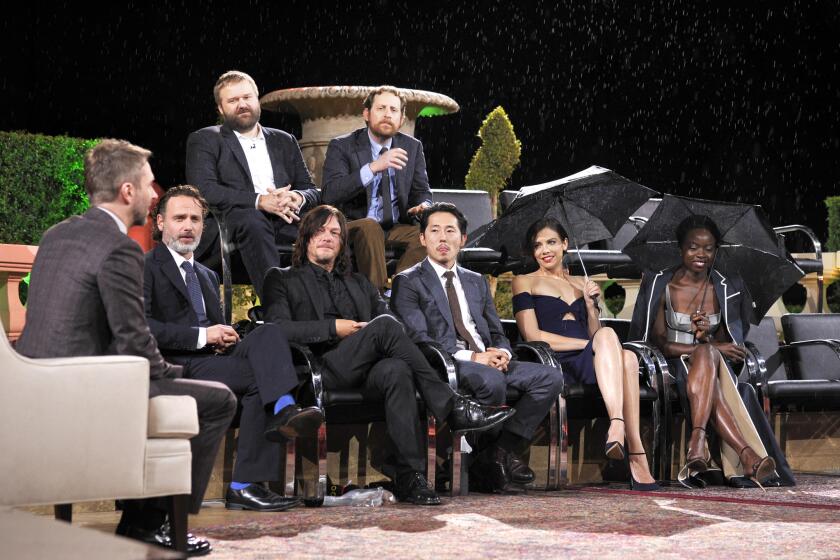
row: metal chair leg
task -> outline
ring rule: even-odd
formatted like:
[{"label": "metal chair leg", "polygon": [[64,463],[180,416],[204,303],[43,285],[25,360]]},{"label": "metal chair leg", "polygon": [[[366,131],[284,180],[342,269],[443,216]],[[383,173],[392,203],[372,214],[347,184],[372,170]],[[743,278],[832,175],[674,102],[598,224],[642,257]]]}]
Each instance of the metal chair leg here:
[{"label": "metal chair leg", "polygon": [[450,496],[468,495],[468,475],[464,470],[464,466],[461,445],[463,434],[459,432],[452,432],[452,458],[450,464]]},{"label": "metal chair leg", "polygon": [[316,507],[323,505],[324,497],[326,493],[327,477],[327,442],[326,421],[319,428],[317,435],[317,474],[314,480],[308,480],[304,476],[301,481],[304,502],[305,506]]},{"label": "metal chair leg", "polygon": [[426,477],[431,488],[434,489],[436,482],[437,458],[437,428],[435,416],[427,412],[426,443],[427,458],[426,471]]},{"label": "metal chair leg", "polygon": [[285,463],[283,489],[283,495],[287,497],[295,496],[296,492],[296,452],[297,438],[287,438],[285,446]]},{"label": "metal chair leg", "polygon": [[546,490],[554,490],[558,489],[559,478],[561,474],[559,470],[559,463],[560,459],[559,452],[559,436],[560,432],[559,419],[559,411],[560,403],[559,398],[549,409],[548,422],[548,436],[549,440],[548,453]]},{"label": "metal chair leg", "polygon": [[568,473],[568,423],[566,403],[565,399],[562,395],[558,395],[558,432],[559,442],[558,446],[559,452],[559,457],[558,467],[559,469],[558,484],[561,488],[567,486],[569,482]]}]

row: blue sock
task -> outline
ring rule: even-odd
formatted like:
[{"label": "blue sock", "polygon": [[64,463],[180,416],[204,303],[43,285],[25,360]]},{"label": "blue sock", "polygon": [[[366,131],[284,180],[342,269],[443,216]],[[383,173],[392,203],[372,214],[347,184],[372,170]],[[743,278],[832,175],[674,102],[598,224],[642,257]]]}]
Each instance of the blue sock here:
[{"label": "blue sock", "polygon": [[295,401],[291,394],[285,394],[278,399],[275,404],[274,409],[274,414],[278,413],[287,406],[294,405]]},{"label": "blue sock", "polygon": [[231,482],[230,484],[230,488],[234,490],[241,490],[246,488],[250,486],[252,484],[250,483]]}]

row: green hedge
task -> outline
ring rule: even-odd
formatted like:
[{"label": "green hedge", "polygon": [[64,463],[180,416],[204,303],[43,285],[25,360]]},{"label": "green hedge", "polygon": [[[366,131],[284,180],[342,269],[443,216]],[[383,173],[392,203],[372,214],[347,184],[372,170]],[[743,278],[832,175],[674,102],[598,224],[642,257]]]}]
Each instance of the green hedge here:
[{"label": "green hedge", "polygon": [[98,140],[87,140],[62,136],[49,136],[19,132],[0,132],[0,243],[37,245],[44,231],[69,216],[82,213],[88,208],[89,204],[83,185],[83,159],[85,152],[96,144]]},{"label": "green hedge", "polygon": [[840,196],[833,196],[826,198],[825,203],[827,207],[828,221],[828,239],[826,245],[827,251],[840,251]]}]

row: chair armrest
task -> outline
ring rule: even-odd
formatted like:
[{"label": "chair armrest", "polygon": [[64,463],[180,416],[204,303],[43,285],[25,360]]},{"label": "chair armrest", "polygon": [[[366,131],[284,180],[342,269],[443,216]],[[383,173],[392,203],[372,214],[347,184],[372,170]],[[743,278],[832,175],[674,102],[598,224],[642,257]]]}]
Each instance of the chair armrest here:
[{"label": "chair armrest", "polygon": [[780,349],[786,353],[793,349],[800,347],[815,346],[823,345],[828,347],[834,351],[838,359],[840,359],[840,340],[832,339],[814,339],[812,340],[795,341],[781,346]]},{"label": "chair armrest", "polygon": [[655,346],[644,341],[627,341],[622,346],[629,349],[637,348],[648,353],[659,375],[658,383],[651,386],[658,389],[665,399],[667,399],[670,386],[676,383],[676,380],[671,373],[667,361],[661,351]]},{"label": "chair armrest", "polygon": [[660,392],[660,383],[657,374],[656,360],[653,353],[657,351],[655,347],[647,343],[634,341],[621,344],[623,348],[629,350],[635,354],[639,360],[642,367],[640,370],[640,376],[652,389],[658,393]]},{"label": "chair armrest", "polygon": [[766,387],[768,374],[765,359],[756,346],[751,341],[745,341],[745,345],[747,352],[745,360],[745,365],[748,369],[749,383],[757,389]]},{"label": "chair armrest", "polygon": [[548,343],[541,341],[532,341],[530,342],[519,342],[514,345],[514,350],[518,358],[525,361],[530,361],[559,368],[559,364],[555,360],[553,351]]},{"label": "chair armrest", "polygon": [[300,366],[308,370],[311,380],[314,397],[316,402],[316,406],[324,413],[323,398],[323,388],[322,365],[320,361],[308,347],[295,342],[290,341],[289,345],[296,370]]},{"label": "chair armrest", "polygon": [[422,342],[416,344],[432,367],[436,369],[441,376],[443,381],[447,382],[452,390],[457,392],[459,385],[456,363],[455,359],[445,350],[443,346],[435,342]]}]

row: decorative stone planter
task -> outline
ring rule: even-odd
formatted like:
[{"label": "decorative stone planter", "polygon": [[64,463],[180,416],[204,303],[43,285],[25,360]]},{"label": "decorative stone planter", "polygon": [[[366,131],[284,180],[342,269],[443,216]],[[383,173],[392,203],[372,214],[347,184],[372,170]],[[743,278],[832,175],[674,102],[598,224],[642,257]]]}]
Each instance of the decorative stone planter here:
[{"label": "decorative stone planter", "polygon": [[[362,114],[364,100],[374,87],[368,86],[326,86],[294,88],[278,90],[265,94],[260,100],[262,108],[273,111],[295,113],[300,116],[302,125],[302,136],[299,142],[304,159],[314,179],[316,185],[321,186],[322,170],[327,145],[331,139],[365,126]],[[407,98],[405,122],[400,131],[413,136],[416,118],[448,114],[459,111],[459,105],[452,99],[444,95],[427,91],[400,88]]]},{"label": "decorative stone planter", "polygon": [[19,298],[19,290],[21,281],[31,270],[37,251],[37,246],[6,244],[0,244],[0,319],[2,319],[3,326],[10,340],[15,341],[21,334],[25,320],[25,309]]}]

